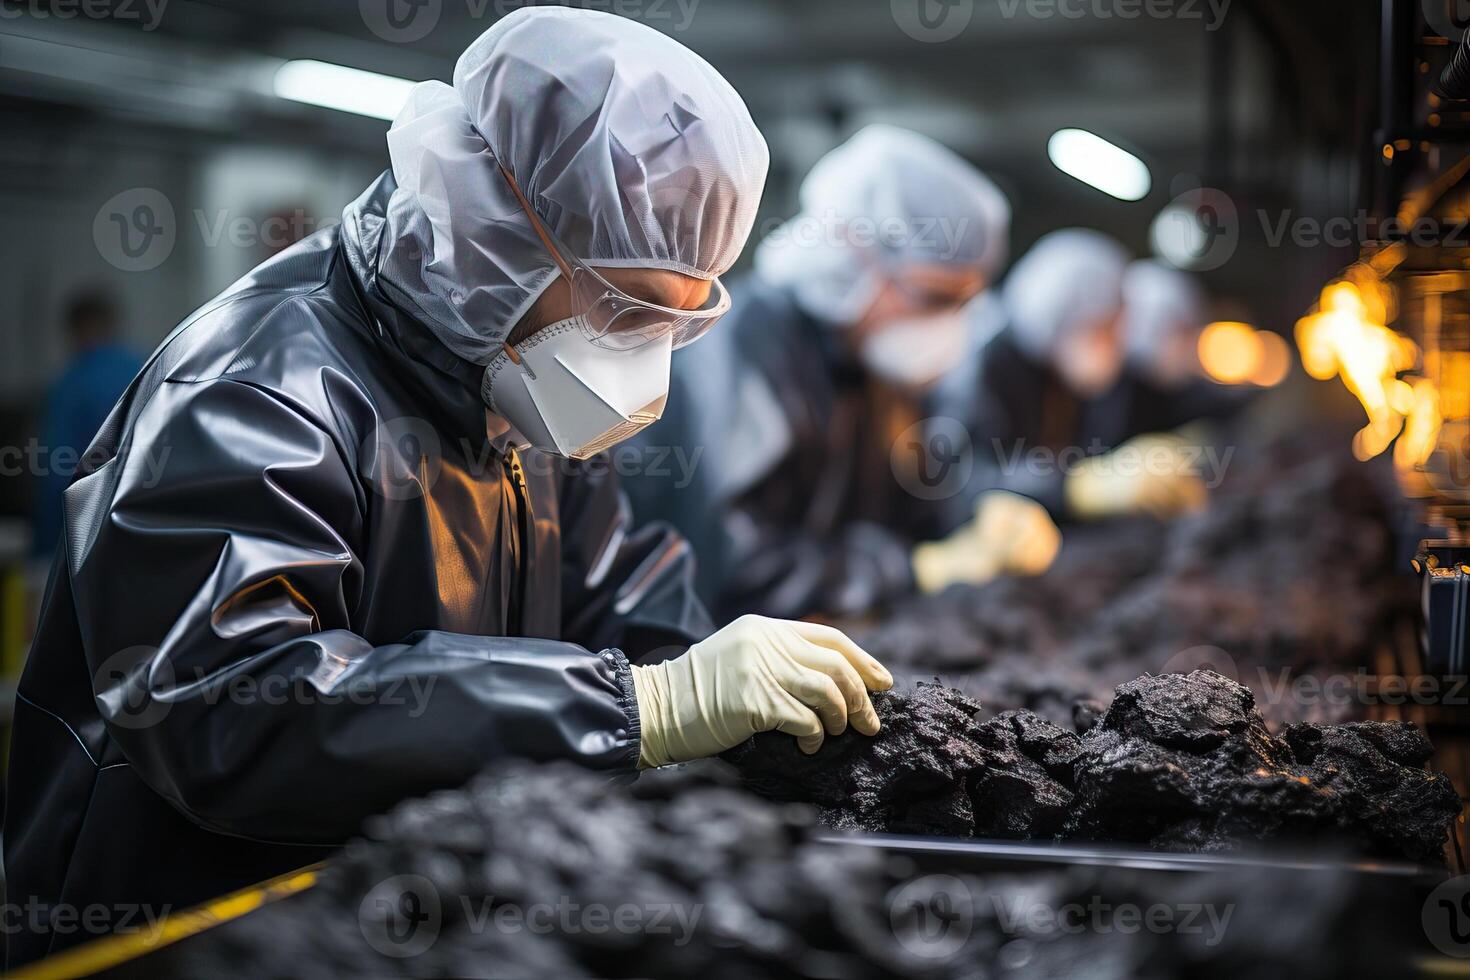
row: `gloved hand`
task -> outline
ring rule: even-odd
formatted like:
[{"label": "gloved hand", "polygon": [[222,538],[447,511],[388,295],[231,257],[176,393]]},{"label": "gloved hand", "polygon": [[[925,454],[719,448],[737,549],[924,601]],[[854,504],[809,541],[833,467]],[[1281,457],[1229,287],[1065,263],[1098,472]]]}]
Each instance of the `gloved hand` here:
[{"label": "gloved hand", "polygon": [[631,667],[642,726],[639,768],[651,768],[710,756],[738,745],[756,733],[774,730],[797,736],[799,748],[810,755],[821,746],[825,733],[840,734],[849,724],[865,736],[878,733],[879,721],[866,691],[890,689],[893,679],[886,669],[841,632],[829,626],[746,615],[729,624],[676,659],[649,666]]},{"label": "gloved hand", "polygon": [[1144,512],[1163,518],[1203,507],[1207,497],[1206,488],[1195,470],[1195,461],[1186,453],[1184,440],[1174,435],[1151,434],[1137,437],[1112,452],[1087,459],[1067,476],[1065,490],[1069,507],[1080,517],[1092,519]]},{"label": "gloved hand", "polygon": [[1060,548],[1061,534],[1043,506],[1028,498],[1005,491],[989,491],[977,501],[975,518],[942,541],[921,544],[914,549],[912,564],[916,582],[925,593],[939,592],[953,583],[981,584],[1003,574],[1031,576],[1040,574],[1049,568]]}]

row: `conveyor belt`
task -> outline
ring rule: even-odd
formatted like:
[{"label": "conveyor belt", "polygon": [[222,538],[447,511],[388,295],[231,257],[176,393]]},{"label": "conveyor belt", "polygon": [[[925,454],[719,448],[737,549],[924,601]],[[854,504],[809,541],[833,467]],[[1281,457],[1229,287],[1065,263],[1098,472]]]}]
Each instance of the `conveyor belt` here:
[{"label": "conveyor belt", "polygon": [[64,980],[89,976],[133,962],[158,950],[238,918],[267,904],[301,892],[315,885],[319,865],[313,865],[223,897],[189,910],[168,916],[161,921],[156,930],[106,936],[44,959],[7,975],[15,980]]}]

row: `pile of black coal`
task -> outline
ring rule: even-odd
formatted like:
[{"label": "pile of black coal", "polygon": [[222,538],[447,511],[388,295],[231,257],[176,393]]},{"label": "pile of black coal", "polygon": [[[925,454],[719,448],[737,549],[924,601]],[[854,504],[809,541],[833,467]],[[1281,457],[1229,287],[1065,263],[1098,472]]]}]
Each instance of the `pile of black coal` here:
[{"label": "pile of black coal", "polygon": [[567,765],[504,768],[463,788],[411,802],[368,824],[367,839],[353,843],[329,863],[316,888],[160,957],[162,975],[266,978],[320,975],[459,977],[701,976],[705,977],[926,975],[926,963],[880,926],[883,897],[897,881],[877,853],[813,841],[816,816],[809,808],[770,804],[711,774],[650,774],[631,786]]},{"label": "pile of black coal", "polygon": [[1340,725],[1294,724],[1274,736],[1267,728],[1248,689],[1210,670],[1196,672],[1142,677],[1120,686],[1109,708],[1080,704],[1073,732],[1022,709],[979,721],[979,704],[956,691],[928,684],[873,696],[884,728],[872,739],[852,732],[831,738],[814,756],[803,755],[788,736],[762,734],[724,755],[754,791],[775,799],[815,803],[832,826],[886,832],[1023,839],[1058,838],[1141,843],[1168,850],[1221,851],[1266,841],[1331,839],[1361,855],[1441,863],[1449,827],[1460,811],[1460,801],[1447,776],[1425,770],[1430,742],[1410,724],[1367,722]]},{"label": "pile of black coal", "polygon": [[[483,977],[907,977],[936,978],[1083,976],[1100,978],[1264,975],[1309,978],[1392,972],[1425,945],[1416,914],[1423,897],[1393,901],[1370,880],[1336,871],[1310,875],[1271,868],[1188,874],[1085,867],[1006,875],[940,872],[869,848],[819,841],[811,808],[761,800],[709,773],[649,773],[631,787],[570,766],[516,766],[488,774],[462,789],[403,804],[329,862],[316,887],[154,954],[132,967],[132,976],[266,980],[306,976]],[[1051,738],[1015,726],[1015,745],[1046,761]],[[943,714],[959,704],[932,697],[925,702]],[[1407,924],[1394,918],[1396,906],[1414,911]]]},{"label": "pile of black coal", "polygon": [[996,710],[1028,708],[1059,724],[1067,724],[1075,701],[1108,698],[1116,685],[1143,674],[1210,664],[1256,688],[1270,721],[1342,721],[1365,715],[1366,706],[1346,692],[1339,698],[1263,697],[1301,677],[1321,678],[1369,663],[1389,621],[1412,606],[1412,583],[1392,574],[1390,521],[1370,476],[1358,462],[1333,454],[1302,459],[1264,451],[1236,466],[1204,511],[1169,523],[1140,519],[1067,527],[1057,563],[1039,578],[954,587],[941,594],[900,601],[878,626],[848,625],[855,638],[907,682],[937,676]]}]

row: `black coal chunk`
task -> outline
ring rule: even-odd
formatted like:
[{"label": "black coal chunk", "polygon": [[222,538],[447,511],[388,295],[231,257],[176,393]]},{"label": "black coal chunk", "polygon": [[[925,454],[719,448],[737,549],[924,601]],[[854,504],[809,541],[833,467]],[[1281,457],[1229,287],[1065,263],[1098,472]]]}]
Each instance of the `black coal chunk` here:
[{"label": "black coal chunk", "polygon": [[912,691],[874,694],[873,702],[882,726],[879,735],[870,739],[851,730],[828,738],[813,756],[800,752],[793,738],[776,733],[761,734],[722,756],[740,771],[748,787],[768,798],[816,804],[826,821],[837,828],[950,836],[972,836],[975,819],[968,792],[967,778],[985,764],[982,751],[970,734],[979,704],[950,688],[920,682]]},{"label": "black coal chunk", "polygon": [[1147,677],[1122,685],[1101,723],[1084,736],[1071,781],[1078,804],[1063,832],[1068,837],[1146,842],[1167,849],[1228,850],[1254,840],[1336,838],[1368,855],[1440,863],[1449,827],[1460,810],[1460,801],[1447,776],[1422,769],[1430,753],[1427,739],[1410,725],[1365,722],[1334,726],[1303,723],[1287,727],[1280,738],[1269,733],[1247,689],[1209,670]]},{"label": "black coal chunk", "polygon": [[1086,720],[1082,735],[1062,729],[1030,711],[1009,711],[980,722],[977,703],[957,691],[932,684],[873,696],[884,729],[871,738],[851,732],[830,739],[815,755],[803,755],[789,736],[762,734],[724,755],[753,791],[775,799],[812,803],[833,827],[878,832],[1022,839],[1050,838],[1132,842],[1170,850],[1220,851],[1262,841],[1336,839],[1365,855],[1439,863],[1449,827],[1461,806],[1448,777],[1424,770],[1430,745],[1413,726],[1368,722],[1335,726],[1300,723],[1273,736],[1260,714],[1250,690],[1211,670],[1186,674],[1148,675],[1121,685],[1108,709]]}]

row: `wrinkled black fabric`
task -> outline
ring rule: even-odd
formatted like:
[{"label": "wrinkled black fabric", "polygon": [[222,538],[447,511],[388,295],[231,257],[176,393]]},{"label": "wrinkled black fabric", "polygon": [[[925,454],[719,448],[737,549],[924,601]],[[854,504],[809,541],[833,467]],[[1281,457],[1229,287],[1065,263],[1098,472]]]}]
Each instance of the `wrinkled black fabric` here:
[{"label": "wrinkled black fabric", "polygon": [[1110,707],[1078,736],[1028,711],[1010,711],[979,722],[977,703],[954,690],[932,685],[873,696],[884,729],[871,738],[850,731],[831,738],[813,755],[802,754],[790,737],[763,733],[724,754],[753,791],[775,799],[816,804],[829,825],[845,829],[961,837],[1046,838],[1136,842],[1167,850],[1222,851],[1259,841],[1331,839],[1362,854],[1440,865],[1450,826],[1461,810],[1458,795],[1446,775],[1423,769],[1432,752],[1428,739],[1410,724],[1366,722],[1335,726],[1301,723],[1270,734],[1248,689],[1212,671],[1142,677],[1119,687]]},{"label": "wrinkled black fabric", "polygon": [[[638,718],[627,659],[690,643],[710,630],[692,590],[689,549],[667,528],[632,529],[612,471],[595,461],[575,466],[515,448],[478,396],[478,368],[455,358],[377,287],[377,240],[392,179],[385,175],[344,213],[344,225],[315,235],[264,264],[193,315],[164,341],[112,414],[66,495],[66,531],[18,695],[4,841],[7,884],[12,902],[189,905],[312,861],[359,830],[363,819],[406,797],[462,783],[502,756],[573,760],[589,767],[631,774],[638,755]],[[11,936],[10,962],[20,962],[79,938],[44,931]]]}]

